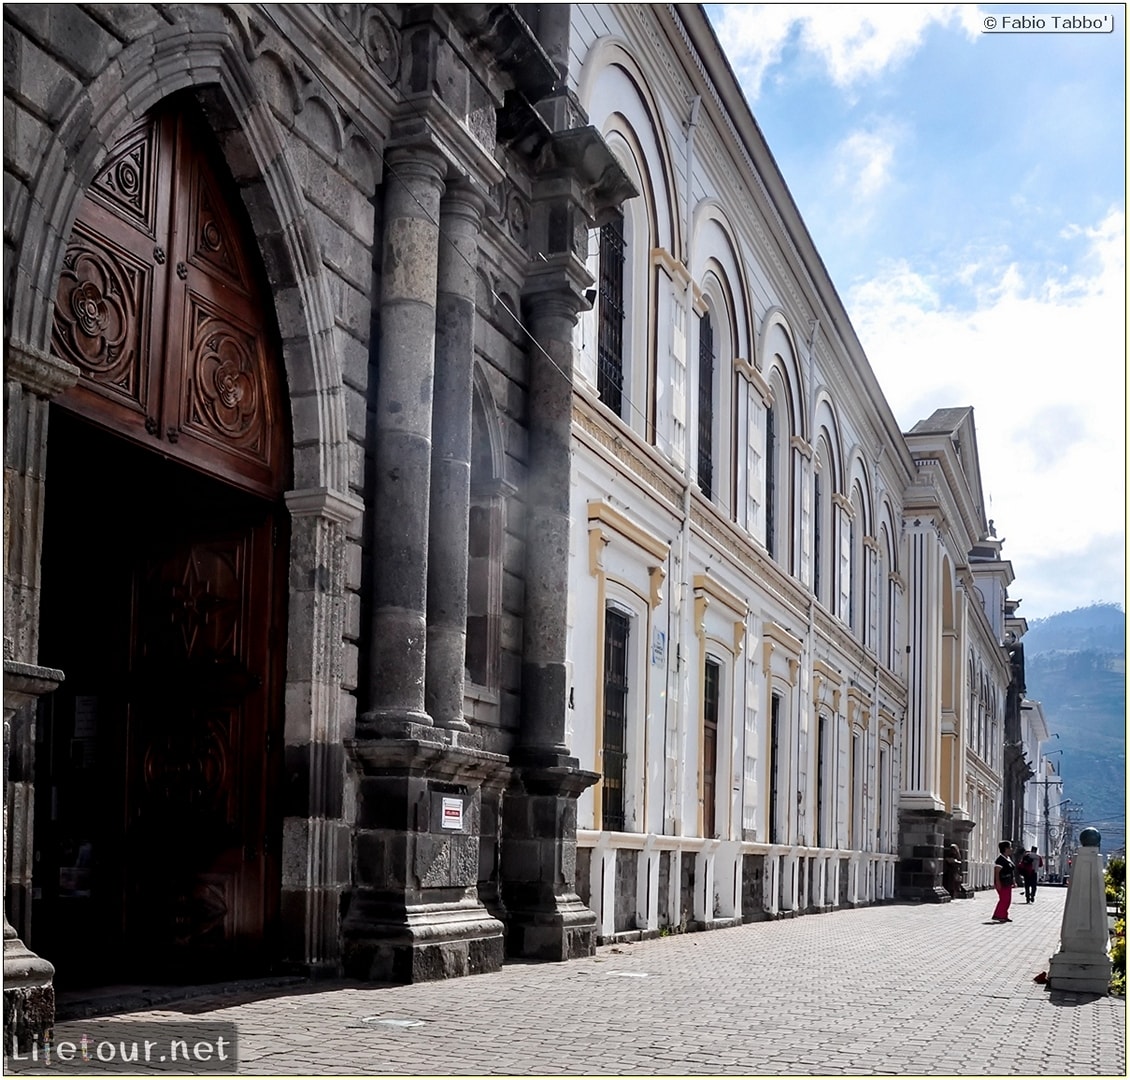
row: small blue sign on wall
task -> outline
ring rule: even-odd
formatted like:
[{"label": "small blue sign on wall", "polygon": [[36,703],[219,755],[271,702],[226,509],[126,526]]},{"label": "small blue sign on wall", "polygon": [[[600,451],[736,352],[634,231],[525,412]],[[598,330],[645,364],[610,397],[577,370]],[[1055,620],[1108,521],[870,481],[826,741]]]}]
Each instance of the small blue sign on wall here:
[{"label": "small blue sign on wall", "polygon": [[664,631],[660,630],[655,630],[653,636],[651,662],[653,666],[661,667],[665,664],[666,648],[666,635]]}]

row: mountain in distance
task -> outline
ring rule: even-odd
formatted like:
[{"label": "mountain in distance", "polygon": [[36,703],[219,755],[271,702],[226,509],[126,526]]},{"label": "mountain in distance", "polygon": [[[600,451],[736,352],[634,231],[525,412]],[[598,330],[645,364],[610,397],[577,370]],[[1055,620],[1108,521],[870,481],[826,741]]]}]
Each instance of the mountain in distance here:
[{"label": "mountain in distance", "polygon": [[1125,749],[1127,723],[1125,685],[1126,636],[1125,613],[1119,605],[1108,602],[1032,620],[1023,639],[1028,698],[1042,703],[1050,732],[1059,734],[1059,738],[1043,745],[1045,754],[1061,750],[1056,766],[1063,778],[1063,797],[1081,805],[1080,827],[1093,826],[1102,834],[1101,850],[1106,854],[1125,849],[1126,790]]}]

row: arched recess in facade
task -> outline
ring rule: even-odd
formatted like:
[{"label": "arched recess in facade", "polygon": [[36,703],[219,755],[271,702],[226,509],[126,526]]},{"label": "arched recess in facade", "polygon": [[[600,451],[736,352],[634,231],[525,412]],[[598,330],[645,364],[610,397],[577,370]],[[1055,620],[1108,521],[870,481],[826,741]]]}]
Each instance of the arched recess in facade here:
[{"label": "arched recess in facade", "polygon": [[[350,490],[351,470],[341,372],[333,310],[318,247],[305,221],[305,196],[287,161],[284,137],[268,103],[259,93],[236,26],[221,29],[217,11],[185,9],[179,26],[161,28],[127,45],[107,69],[77,93],[38,162],[10,297],[7,380],[19,384],[20,407],[46,417],[45,401],[74,382],[67,365],[50,357],[53,304],[69,235],[83,197],[115,139],[162,100],[179,91],[191,91],[202,106],[235,179],[259,243],[259,253],[273,292],[292,421],[295,488],[284,495],[292,519],[287,633],[284,736],[288,771],[307,794],[300,805],[287,807],[282,827],[282,912],[285,959],[306,968],[337,967],[339,898],[347,883],[349,831],[341,817],[345,768],[342,741],[353,718],[342,708],[347,665],[344,632],[347,582],[347,528],[361,513],[362,503]],[[38,581],[33,574],[13,572],[10,557],[6,599],[15,594],[29,631],[5,629],[8,654],[27,663],[37,663]],[[21,486],[20,503],[42,507],[41,473],[8,461],[8,481]],[[23,565],[38,566],[37,550],[20,555]]]}]

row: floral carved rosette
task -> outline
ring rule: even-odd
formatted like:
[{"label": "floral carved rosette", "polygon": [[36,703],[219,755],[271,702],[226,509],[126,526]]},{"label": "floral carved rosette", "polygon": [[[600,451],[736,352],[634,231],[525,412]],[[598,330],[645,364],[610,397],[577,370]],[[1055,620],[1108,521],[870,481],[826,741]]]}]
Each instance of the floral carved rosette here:
[{"label": "floral carved rosette", "polygon": [[54,343],[61,356],[73,362],[89,377],[101,383],[110,383],[128,389],[137,358],[132,333],[137,321],[137,275],[114,263],[99,251],[83,246],[73,246],[67,251],[58,287],[54,315]]},{"label": "floral carved rosette", "polygon": [[265,430],[264,401],[254,341],[215,319],[207,319],[199,325],[198,348],[195,359],[193,419],[229,444],[234,444],[261,457],[265,450]]}]

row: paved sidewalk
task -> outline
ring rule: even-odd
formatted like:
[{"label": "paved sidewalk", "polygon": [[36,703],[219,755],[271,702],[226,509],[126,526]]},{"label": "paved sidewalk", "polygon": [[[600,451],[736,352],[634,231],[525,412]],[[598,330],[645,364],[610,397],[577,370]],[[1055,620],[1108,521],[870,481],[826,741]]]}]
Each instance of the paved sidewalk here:
[{"label": "paved sidewalk", "polygon": [[1045,887],[1031,906],[1014,900],[1012,924],[991,923],[994,893],[943,905],[889,905],[601,948],[595,957],[563,964],[509,963],[500,973],[411,986],[369,987],[351,984],[308,984],[235,997],[191,999],[162,1009],[83,1021],[94,1036],[105,1021],[233,1022],[238,1029],[240,1074],[498,1074],[1013,1075],[1126,1076],[1124,999],[1050,991],[1032,980],[1056,951],[1066,890]]}]

